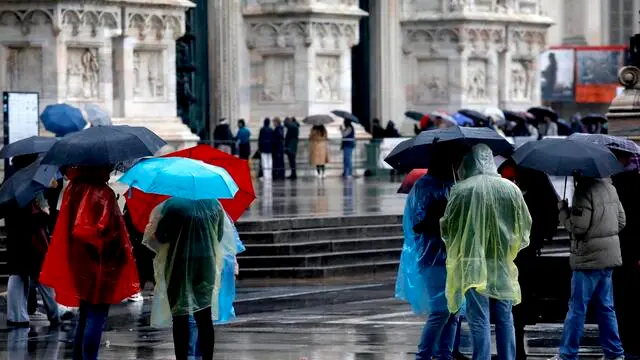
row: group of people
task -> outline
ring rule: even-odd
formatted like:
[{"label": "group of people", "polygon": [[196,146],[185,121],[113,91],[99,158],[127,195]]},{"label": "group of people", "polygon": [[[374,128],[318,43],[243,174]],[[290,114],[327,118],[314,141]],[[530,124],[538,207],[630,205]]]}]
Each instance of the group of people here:
[{"label": "group of people", "polygon": [[[214,338],[213,322],[224,317],[222,306],[216,294],[220,293],[222,271],[228,254],[232,256],[232,272],[237,274],[236,247],[239,240],[233,223],[217,200],[192,200],[171,197],[153,209],[145,234],[138,234],[123,214],[119,200],[109,181],[114,170],[112,166],[61,167],[62,179],[52,182],[50,188],[41,193],[26,207],[13,212],[7,219],[10,270],[7,323],[13,327],[29,327],[28,298],[33,284],[41,296],[52,327],[69,315],[76,316],[68,309],[77,309],[77,324],[75,332],[73,360],[97,360],[103,330],[110,307],[140,293],[140,285],[150,279],[156,284],[151,317],[152,326],[173,328],[176,358],[182,360],[197,353],[205,360],[213,358]],[[143,266],[144,259],[133,248],[130,234],[150,251],[150,262]],[[37,160],[37,156],[13,157],[13,168],[22,168]],[[137,267],[153,266],[145,275]]]},{"label": "group of people", "polygon": [[426,175],[415,182],[406,202],[403,224],[405,238],[396,285],[396,296],[409,302],[414,312],[428,317],[416,354],[416,360],[436,358],[442,359],[463,358],[454,345],[459,337],[461,319],[466,318],[471,332],[473,359],[484,360],[491,358],[490,318],[495,325],[498,359],[527,359],[524,326],[535,323],[539,314],[537,292],[541,281],[537,275],[537,259],[546,240],[552,239],[559,223],[571,233],[570,263],[573,273],[569,306],[557,359],[577,360],[588,304],[593,304],[599,328],[601,344],[606,359],[634,358],[640,355],[640,349],[634,327],[640,319],[633,292],[628,291],[640,281],[640,250],[636,239],[640,230],[634,219],[640,210],[640,172],[628,153],[614,152],[625,171],[610,178],[597,179],[574,175],[575,187],[571,208],[565,200],[559,200],[546,174],[517,166],[510,158],[498,165],[489,147],[481,144],[455,152],[448,151],[433,161]]}]

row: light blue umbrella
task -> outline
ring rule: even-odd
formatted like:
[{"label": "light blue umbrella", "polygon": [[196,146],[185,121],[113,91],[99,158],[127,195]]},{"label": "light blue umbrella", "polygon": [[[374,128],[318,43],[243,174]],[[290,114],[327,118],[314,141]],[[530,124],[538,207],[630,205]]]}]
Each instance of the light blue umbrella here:
[{"label": "light blue umbrella", "polygon": [[140,162],[127,171],[118,181],[147,193],[171,196],[193,200],[214,199],[232,199],[238,191],[238,187],[233,179],[225,169],[196,160],[177,157],[151,158]]},{"label": "light blue umbrella", "polygon": [[84,109],[87,115],[87,119],[92,126],[111,126],[112,122],[111,118],[107,111],[98,105],[94,104],[85,104]]}]

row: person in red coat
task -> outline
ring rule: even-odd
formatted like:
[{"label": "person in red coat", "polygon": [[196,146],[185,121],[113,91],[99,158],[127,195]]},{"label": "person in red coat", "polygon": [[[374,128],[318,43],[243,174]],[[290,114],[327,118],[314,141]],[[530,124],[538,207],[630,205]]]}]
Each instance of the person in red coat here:
[{"label": "person in red coat", "polygon": [[139,279],[131,245],[126,229],[122,214],[117,204],[115,194],[108,184],[111,167],[79,167],[71,169],[67,172],[69,184],[63,195],[61,207],[49,249],[44,262],[40,278],[40,282],[55,289],[57,302],[66,306],[79,307],[79,319],[75,335],[73,359],[93,360],[97,358],[104,324],[111,304],[118,304],[123,300],[139,292]]}]

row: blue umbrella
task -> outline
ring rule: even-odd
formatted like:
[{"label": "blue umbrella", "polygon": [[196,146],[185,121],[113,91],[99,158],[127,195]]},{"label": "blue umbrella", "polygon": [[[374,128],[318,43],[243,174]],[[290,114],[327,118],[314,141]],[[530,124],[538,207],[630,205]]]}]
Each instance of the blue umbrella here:
[{"label": "blue umbrella", "polygon": [[457,112],[452,115],[453,119],[456,121],[459,126],[472,126],[475,124],[473,120],[469,117],[467,117],[467,116]]},{"label": "blue umbrella", "polygon": [[17,171],[4,182],[0,188],[0,205],[3,209],[9,204],[9,208],[16,205],[21,208],[26,206],[35,198],[38,193],[48,188],[52,180],[56,178],[58,167],[51,165],[42,165],[39,160],[30,165]]},{"label": "blue umbrella", "polygon": [[87,124],[81,110],[68,104],[56,104],[52,105],[49,105],[45,108],[40,117],[46,129],[59,137],[82,130]]},{"label": "blue umbrella", "polygon": [[54,138],[38,136],[33,136],[12,143],[4,146],[0,152],[0,158],[7,158],[24,155],[37,154],[44,153],[50,150],[51,147],[58,141]]},{"label": "blue umbrella", "polygon": [[170,158],[154,158],[141,161],[124,174],[118,181],[147,193],[171,196],[192,200],[217,199],[232,199],[238,191],[238,187],[233,179],[225,169],[196,160],[177,157]]},{"label": "blue umbrella", "polygon": [[347,119],[354,123],[360,123],[359,119],[354,115],[351,113],[345,111],[339,110],[334,110],[331,112],[335,115],[344,119]]},{"label": "blue umbrella", "polygon": [[98,105],[94,104],[85,104],[84,109],[87,114],[87,119],[92,126],[108,126],[112,125],[112,121],[110,115],[103,108]]}]

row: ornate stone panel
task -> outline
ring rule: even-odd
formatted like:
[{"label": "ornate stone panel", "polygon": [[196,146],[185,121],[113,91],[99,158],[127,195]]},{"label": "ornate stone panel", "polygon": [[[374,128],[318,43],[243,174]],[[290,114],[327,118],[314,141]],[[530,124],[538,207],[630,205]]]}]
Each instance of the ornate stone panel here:
[{"label": "ornate stone panel", "polygon": [[417,72],[418,76],[415,94],[414,104],[419,105],[447,104],[449,100],[449,80],[448,82],[449,67],[447,59],[418,59],[417,64]]},{"label": "ornate stone panel", "polygon": [[166,93],[163,51],[159,50],[136,49],[133,53],[133,59],[134,79],[133,86],[134,100],[164,100]]},{"label": "ornate stone panel", "polygon": [[66,95],[68,100],[96,100],[100,99],[100,87],[101,69],[98,48],[69,47],[67,50],[66,83],[67,94]]},{"label": "ornate stone panel", "polygon": [[295,101],[295,85],[294,58],[292,54],[275,54],[263,56],[262,70],[260,79],[258,79],[258,83],[263,85],[259,93],[259,101],[263,103],[291,103]]},{"label": "ornate stone panel", "polygon": [[467,100],[471,102],[485,102],[489,100],[487,75],[488,71],[488,65],[486,60],[482,59],[469,59],[467,66],[467,77],[466,92]]},{"label": "ornate stone panel", "polygon": [[13,91],[36,92],[42,92],[43,76],[43,66],[42,49],[39,47],[8,47],[7,50],[6,66],[7,72],[6,76],[7,80],[8,90]]},{"label": "ornate stone panel", "polygon": [[19,27],[23,35],[30,35],[32,28],[37,27],[45,26],[50,28],[54,35],[58,34],[60,28],[54,24],[54,9],[40,8],[31,8],[27,9],[6,9],[0,10],[0,26],[15,27]]},{"label": "ornate stone panel", "polygon": [[340,62],[340,57],[337,55],[316,55],[316,77],[315,81],[316,99],[320,101],[341,101],[340,86],[341,75]]},{"label": "ornate stone panel", "polygon": [[510,92],[509,96],[512,101],[532,101],[535,94],[536,80],[536,75],[533,61],[525,59],[513,59],[511,63],[510,86]]},{"label": "ornate stone panel", "polygon": [[119,11],[109,11],[74,9],[64,9],[62,12],[62,22],[63,28],[70,30],[70,34],[75,37],[81,35],[86,32],[92,37],[95,37],[99,35],[99,30],[104,29],[115,30],[120,28],[120,15]]}]

